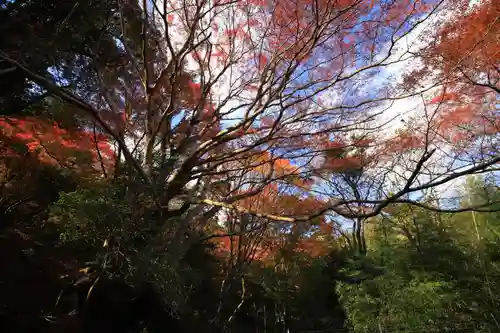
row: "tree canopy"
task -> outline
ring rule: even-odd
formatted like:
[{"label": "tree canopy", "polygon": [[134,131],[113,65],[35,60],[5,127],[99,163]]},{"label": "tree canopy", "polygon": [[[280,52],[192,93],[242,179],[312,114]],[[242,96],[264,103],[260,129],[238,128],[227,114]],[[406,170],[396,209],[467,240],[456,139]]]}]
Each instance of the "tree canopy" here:
[{"label": "tree canopy", "polygon": [[0,87],[0,257],[5,270],[0,273],[0,322],[10,332],[320,332],[497,332],[500,328],[500,304],[498,299],[500,198],[498,190],[499,140],[499,4],[492,0],[370,0],[238,0],[44,1],[17,0],[0,3]]}]

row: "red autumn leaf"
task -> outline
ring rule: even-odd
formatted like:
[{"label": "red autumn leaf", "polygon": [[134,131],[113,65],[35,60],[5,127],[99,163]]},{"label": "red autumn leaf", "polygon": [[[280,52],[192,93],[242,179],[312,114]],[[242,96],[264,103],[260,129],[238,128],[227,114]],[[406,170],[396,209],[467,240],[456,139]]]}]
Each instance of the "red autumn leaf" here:
[{"label": "red autumn leaf", "polygon": [[268,62],[268,57],[262,54],[259,54],[257,61],[257,62],[259,69],[260,70],[261,70],[265,67]]},{"label": "red autumn leaf", "polygon": [[40,143],[37,141],[33,141],[26,144],[26,145],[29,151],[34,151],[38,148],[40,147]]},{"label": "red autumn leaf", "polygon": [[[94,155],[97,146],[102,151],[105,158],[104,165],[111,167],[114,163],[114,152],[105,135],[99,134],[97,144],[93,134],[88,132],[78,131],[69,131],[60,127],[55,123],[50,123],[42,119],[34,117],[27,117],[23,119],[19,119],[11,117],[0,117],[0,134],[8,139],[24,143],[30,152],[36,152],[40,161],[51,164],[63,165],[78,155],[77,152],[81,152],[90,156]],[[79,167],[83,167],[86,163],[82,163]]]},{"label": "red autumn leaf", "polygon": [[435,96],[430,102],[430,104],[435,104],[444,102],[453,101],[457,99],[457,95],[455,93],[449,92],[451,93],[446,93],[439,95]]},{"label": "red autumn leaf", "polygon": [[33,139],[33,134],[31,133],[18,133],[14,136],[17,138],[23,140],[28,140]]}]

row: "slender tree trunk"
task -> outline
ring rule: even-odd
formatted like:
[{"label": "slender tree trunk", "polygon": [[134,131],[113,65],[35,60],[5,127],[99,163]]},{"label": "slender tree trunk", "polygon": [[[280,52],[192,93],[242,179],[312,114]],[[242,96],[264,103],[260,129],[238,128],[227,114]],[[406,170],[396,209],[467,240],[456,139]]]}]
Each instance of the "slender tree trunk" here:
[{"label": "slender tree trunk", "polygon": [[236,307],[226,322],[224,331],[227,331],[230,327],[236,316],[243,306],[246,300],[247,296],[246,294],[245,281],[243,277],[241,277],[241,296],[239,304]]},{"label": "slender tree trunk", "polygon": [[363,219],[361,222],[360,220],[361,225],[360,226],[361,233],[360,233],[362,248],[362,253],[365,254],[367,253],[367,248],[365,234],[365,224]]},{"label": "slender tree trunk", "polygon": [[353,221],[352,239],[352,247],[353,249],[355,254],[358,254],[359,248],[359,246],[357,240],[357,229],[358,225],[357,224],[357,220]]}]

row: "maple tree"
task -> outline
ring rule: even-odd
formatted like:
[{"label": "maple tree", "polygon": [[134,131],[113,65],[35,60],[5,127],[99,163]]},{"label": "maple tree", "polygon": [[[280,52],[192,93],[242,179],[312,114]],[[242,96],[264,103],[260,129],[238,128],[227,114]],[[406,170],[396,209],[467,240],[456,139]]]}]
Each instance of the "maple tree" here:
[{"label": "maple tree", "polygon": [[[415,185],[434,151],[436,142],[414,132],[410,135],[401,132],[389,139],[377,135],[380,128],[373,120],[387,102],[403,98],[396,90],[388,94],[382,88],[369,94],[362,84],[399,60],[393,57],[404,38],[435,15],[446,2],[400,1],[396,3],[330,0],[326,1],[280,1],[274,4],[250,1],[224,2],[155,1],[141,3],[147,21],[141,22],[143,46],[138,55],[129,40],[138,37],[122,25],[121,46],[127,70],[103,69],[102,90],[113,85],[113,91],[84,98],[77,93],[63,90],[7,55],[2,55],[3,60],[16,67],[49,92],[78,107],[117,143],[117,161],[123,160],[137,172],[149,186],[157,207],[165,207],[167,216],[188,213],[191,219],[207,220],[222,209],[235,209],[266,218],[291,222],[306,221],[330,213],[350,218],[361,219],[376,215],[388,204],[400,200],[405,196],[476,171],[484,170],[498,162],[498,156],[490,154],[464,171],[443,173],[444,180],[432,179],[424,184]],[[397,189],[388,193],[384,187],[391,176],[389,170],[405,159],[407,152],[416,150],[423,153],[407,167],[408,175]],[[445,31],[456,29],[452,22],[440,28],[443,36],[450,36],[425,54],[426,59],[434,59],[436,53],[449,59],[439,65],[450,74],[454,57],[448,52],[455,40]],[[464,110],[458,108],[435,120],[428,120],[427,126],[437,125],[443,133]],[[487,71],[492,65],[486,59],[494,53],[491,40],[477,54]],[[476,15],[482,16],[486,27],[494,16],[494,3],[488,15],[470,14],[464,18],[472,21]],[[279,196],[279,204],[254,205],[250,201]],[[122,14],[134,7],[125,2],[117,8]],[[172,210],[170,203],[179,199],[183,204]],[[487,133],[495,134],[494,122],[488,126]],[[459,133],[451,139],[456,145],[463,134]],[[447,94],[443,100],[449,101],[452,95]],[[383,177],[375,176],[381,170]],[[327,188],[318,193],[317,188]]]},{"label": "maple tree", "polygon": [[0,117],[0,131],[2,139],[2,156],[17,156],[25,154],[34,154],[39,161],[62,168],[67,168],[85,172],[94,171],[105,175],[113,171],[115,154],[106,136],[102,133],[63,129],[56,123],[51,124],[46,120],[34,117],[17,118],[13,117]]},{"label": "maple tree", "polygon": [[[413,86],[419,82],[428,81],[435,82],[434,94],[427,102],[427,124],[419,124],[420,127],[426,127],[421,132],[427,132],[427,139],[447,144],[463,159],[484,159],[497,154],[499,126],[497,107],[499,90],[498,85],[500,79],[498,66],[499,54],[498,41],[499,37],[498,30],[499,25],[498,18],[500,7],[495,1],[482,1],[475,3],[468,1],[453,1],[448,4],[446,13],[447,19],[434,23],[431,31],[427,32],[428,43],[417,51],[420,65],[406,76],[406,84]],[[424,140],[425,135],[421,135],[420,141]]]}]

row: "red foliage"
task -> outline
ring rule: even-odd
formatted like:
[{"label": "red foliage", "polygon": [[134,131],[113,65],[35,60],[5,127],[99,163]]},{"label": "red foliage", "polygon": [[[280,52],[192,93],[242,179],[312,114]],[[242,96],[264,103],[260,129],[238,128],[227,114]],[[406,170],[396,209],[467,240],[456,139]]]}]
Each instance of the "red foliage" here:
[{"label": "red foliage", "polygon": [[440,94],[434,97],[429,103],[431,104],[435,104],[447,102],[452,101],[456,101],[458,98],[457,94],[453,92],[448,92],[450,93],[446,93]]},{"label": "red foliage", "polygon": [[202,58],[199,52],[197,51],[193,51],[192,54],[193,59],[196,61],[201,61],[202,59]]},{"label": "red foliage", "polygon": [[257,58],[257,63],[259,70],[261,70],[265,67],[268,62],[268,57],[262,54],[258,54],[260,55]]},{"label": "red foliage", "polygon": [[322,223],[320,226],[320,228],[321,232],[327,235],[331,235],[333,231],[333,226],[327,223]]},{"label": "red foliage", "polygon": [[267,1],[265,0],[246,0],[245,2],[250,5],[258,6],[262,6],[266,5]]},{"label": "red foliage", "polygon": [[382,146],[382,150],[383,154],[389,156],[393,153],[399,153],[408,151],[414,149],[419,149],[425,147],[425,141],[423,137],[417,132],[410,132],[408,129],[398,131],[395,136],[386,141]]},{"label": "red foliage", "polygon": [[22,119],[11,117],[0,117],[0,134],[4,143],[12,147],[6,147],[5,153],[13,153],[20,154],[11,148],[17,144],[21,144],[25,146],[29,152],[36,154],[39,160],[45,163],[67,167],[73,167],[76,165],[80,170],[89,169],[100,170],[101,166],[100,155],[104,166],[109,169],[114,166],[115,155],[111,145],[105,135],[98,133],[94,134],[90,132],[80,131],[71,131],[61,128],[56,123],[51,124],[45,120],[34,117],[27,117]]},{"label": "red foliage", "polygon": [[218,48],[218,50],[212,53],[211,52],[211,56],[216,57],[219,62],[222,63],[226,63],[229,58],[229,54],[223,49],[222,48]]},{"label": "red foliage", "polygon": [[495,73],[498,65],[500,47],[498,43],[498,38],[500,35],[500,22],[497,20],[500,15],[500,2],[493,0],[484,0],[471,11],[459,11],[457,17],[443,25],[439,31],[440,40],[427,51],[432,55],[439,55],[442,65],[443,71],[449,74],[460,75],[457,71],[457,66],[466,71],[487,72]]},{"label": "red foliage", "polygon": [[192,91],[195,96],[201,96],[201,87],[200,83],[192,82],[190,82],[189,85]]},{"label": "red foliage", "polygon": [[347,156],[340,158],[327,158],[324,164],[324,168],[332,171],[337,172],[354,169],[361,167],[363,163],[362,159],[358,156]]},{"label": "red foliage", "polygon": [[327,150],[332,151],[343,150],[348,145],[342,140],[338,140],[332,141],[326,140],[323,144],[324,149]]},{"label": "red foliage", "polygon": [[373,142],[373,140],[369,138],[364,138],[356,140],[355,141],[353,144],[354,146],[359,147],[369,147]]},{"label": "red foliage", "polygon": [[431,34],[432,41],[419,51],[423,61],[423,66],[412,72],[405,78],[405,84],[409,87],[416,87],[420,81],[433,77],[446,80],[446,86],[443,93],[437,94],[428,104],[439,106],[438,116],[431,126],[436,132],[451,144],[462,143],[468,141],[473,142],[478,135],[484,135],[495,134],[499,132],[499,113],[494,111],[498,102],[494,99],[498,93],[498,81],[500,77],[498,70],[498,65],[500,61],[500,47],[498,41],[500,37],[500,2],[493,0],[484,0],[471,7],[469,0],[453,0],[449,9],[451,17],[447,20],[436,23]]}]

